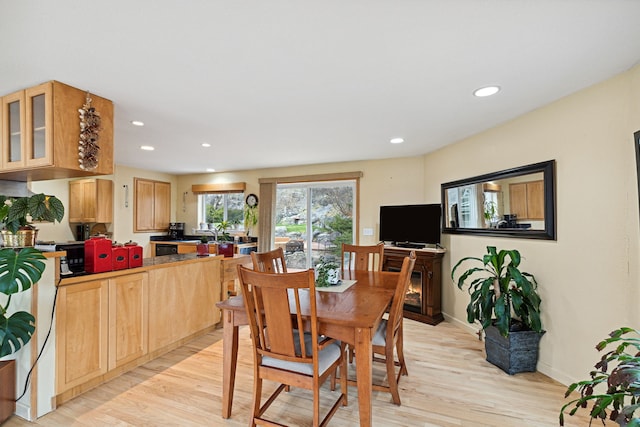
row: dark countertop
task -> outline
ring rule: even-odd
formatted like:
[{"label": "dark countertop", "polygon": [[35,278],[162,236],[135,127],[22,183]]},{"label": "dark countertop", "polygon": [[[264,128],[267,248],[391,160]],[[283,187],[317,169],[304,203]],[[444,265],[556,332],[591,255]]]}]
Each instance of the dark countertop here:
[{"label": "dark countertop", "polygon": [[176,263],[206,262],[215,260],[222,261],[224,257],[221,255],[197,256],[197,254],[174,254],[143,259],[143,265],[140,267],[117,270],[83,275],[66,278],[62,277],[58,286],[65,286],[89,281],[106,279],[119,276],[147,271]]}]

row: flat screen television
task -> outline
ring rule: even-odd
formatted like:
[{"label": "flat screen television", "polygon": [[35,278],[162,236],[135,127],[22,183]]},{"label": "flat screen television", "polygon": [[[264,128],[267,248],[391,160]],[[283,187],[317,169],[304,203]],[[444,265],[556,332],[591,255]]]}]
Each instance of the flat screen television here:
[{"label": "flat screen television", "polygon": [[417,205],[406,205],[384,206],[380,206],[379,241],[390,242],[395,246],[418,247],[423,247],[428,244],[437,245],[440,243],[441,231],[441,204],[421,204]]}]

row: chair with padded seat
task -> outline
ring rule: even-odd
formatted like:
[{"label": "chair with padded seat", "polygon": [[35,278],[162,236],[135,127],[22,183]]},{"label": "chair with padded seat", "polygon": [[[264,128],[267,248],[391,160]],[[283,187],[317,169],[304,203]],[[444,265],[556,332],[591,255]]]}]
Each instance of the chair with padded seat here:
[{"label": "chair with padded seat", "polygon": [[[384,244],[380,243],[376,245],[367,245],[369,246],[348,244],[342,243],[342,270],[382,271],[384,252]],[[353,363],[354,353],[353,348],[349,347],[348,351],[349,363]]]},{"label": "chair with padded seat", "polygon": [[365,246],[361,245],[343,244],[342,245],[342,270],[349,270],[382,271],[384,252],[384,244],[382,243],[375,245]]},{"label": "chair with padded seat", "polygon": [[[320,421],[320,387],[330,376],[334,376],[339,366],[343,372],[346,367],[346,358],[340,344],[328,337],[319,336],[316,303],[315,281],[313,269],[300,272],[276,274],[256,271],[238,265],[238,274],[242,288],[253,345],[254,359],[254,383],[252,411],[250,424],[282,425],[264,418],[265,413],[281,392],[291,385],[313,391],[313,426],[325,425],[341,405],[347,406],[347,375],[341,375],[340,394],[324,418]],[[262,405],[262,389],[264,380],[274,381],[281,384]],[[302,307],[306,307],[308,315],[303,318]]]},{"label": "chair with padded seat", "polygon": [[[404,258],[398,281],[390,307],[388,318],[382,320],[372,340],[372,349],[374,356],[374,361],[385,363],[387,372],[387,386],[373,384],[373,389],[390,392],[395,405],[401,405],[398,389],[398,385],[401,375],[408,375],[403,352],[403,309],[405,297],[411,281],[411,277],[416,259],[415,251],[411,251],[408,257]],[[394,348],[399,360],[394,360]],[[396,367],[400,367],[398,373],[394,372]],[[383,355],[382,359],[377,355]]]},{"label": "chair with padded seat", "polygon": [[271,273],[287,273],[286,263],[283,249],[280,247],[273,250],[265,252],[251,252],[251,257],[253,265],[253,269],[256,271]]}]

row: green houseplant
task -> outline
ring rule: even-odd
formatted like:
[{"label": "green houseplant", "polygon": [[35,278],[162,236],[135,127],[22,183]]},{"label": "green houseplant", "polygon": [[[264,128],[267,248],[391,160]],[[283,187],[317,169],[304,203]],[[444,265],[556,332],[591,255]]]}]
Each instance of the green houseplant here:
[{"label": "green houseplant", "polygon": [[52,222],[56,221],[60,222],[64,216],[64,207],[61,201],[54,196],[48,196],[41,193],[30,196],[20,197],[8,197],[0,194],[0,221],[3,225],[2,234],[5,246],[32,246],[35,242],[35,227],[30,223],[41,221]]},{"label": "green houseplant", "polygon": [[208,238],[206,235],[202,235],[200,239],[200,243],[197,243],[196,248],[197,256],[208,256],[209,254],[209,247]]},{"label": "green houseplant", "polygon": [[[44,257],[40,251],[30,247],[20,249],[6,248],[0,250],[0,358],[11,355],[19,350],[29,342],[35,330],[35,317],[29,312],[20,310],[10,313],[11,300],[13,295],[27,290],[34,284],[39,281],[45,269]],[[16,360],[5,360],[0,362],[0,383],[5,391],[14,397],[16,392],[15,375]],[[12,400],[0,399],[0,414],[8,414],[0,418],[0,425],[15,411],[15,404]]]},{"label": "green houseplant", "polygon": [[326,287],[339,284],[340,280],[340,266],[336,262],[326,259],[321,256],[319,262],[315,267],[315,278],[316,286],[321,287]]},{"label": "green houseplant", "polygon": [[629,327],[622,327],[611,332],[608,337],[597,344],[596,349],[601,352],[607,348],[614,348],[603,354],[598,362],[594,365],[596,369],[590,372],[591,379],[577,382],[570,385],[565,394],[565,398],[576,390],[580,391],[580,398],[575,399],[564,405],[560,412],[559,421],[560,425],[564,426],[564,413],[569,410],[568,414],[572,416],[581,408],[588,408],[592,403],[589,414],[592,419],[600,419],[604,425],[607,418],[622,426],[635,427],[640,427],[640,415],[634,414],[640,407],[640,331]]},{"label": "green houseplant", "polygon": [[486,223],[488,227],[491,226],[492,222],[497,215],[498,211],[497,208],[497,204],[493,201],[486,201],[484,204],[484,210],[483,215]]},{"label": "green houseplant", "polygon": [[[534,370],[537,362],[537,348],[539,340],[543,333],[540,315],[541,300],[537,292],[537,283],[533,275],[520,270],[521,256],[518,250],[498,250],[493,246],[487,246],[487,253],[482,258],[474,257],[463,257],[452,269],[451,278],[462,291],[466,286],[471,299],[467,307],[467,322],[472,323],[479,322],[485,332],[485,347],[487,351],[487,360],[497,365],[510,374]],[[461,273],[456,281],[456,271],[469,263],[477,264]],[[513,348],[513,345],[520,341],[528,347],[524,349]],[[500,346],[497,352],[493,349],[494,344]],[[522,356],[527,356],[525,361]],[[503,354],[507,350],[508,355]]]},{"label": "green houseplant", "polygon": [[217,238],[218,242],[218,253],[227,257],[233,257],[235,250],[235,246],[233,242],[233,239],[228,232],[230,225],[229,221],[223,221],[218,224],[217,229],[219,233]]},{"label": "green houseplant", "polygon": [[248,205],[245,205],[244,210],[244,223],[247,236],[250,236],[252,230],[256,225],[258,221],[258,209],[257,205],[252,206]]},{"label": "green houseplant", "polygon": [[39,281],[45,269],[44,257],[40,251],[29,246],[18,250],[11,248],[0,249],[0,292],[5,298],[0,299],[0,357],[4,357],[17,351],[24,345],[28,343],[35,329],[35,318],[31,313],[24,311],[19,311],[9,314],[12,295],[28,290],[31,286]]}]

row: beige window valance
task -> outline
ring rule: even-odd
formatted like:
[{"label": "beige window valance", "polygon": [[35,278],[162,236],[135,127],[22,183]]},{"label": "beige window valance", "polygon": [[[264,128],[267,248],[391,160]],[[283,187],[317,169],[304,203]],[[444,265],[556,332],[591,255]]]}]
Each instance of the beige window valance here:
[{"label": "beige window valance", "polygon": [[220,183],[200,184],[196,184],[192,185],[192,191],[194,194],[221,193],[235,193],[244,192],[246,187],[246,182],[237,182],[235,183]]},{"label": "beige window valance", "polygon": [[328,181],[341,180],[358,179],[364,175],[360,170],[355,172],[332,173],[326,174],[322,174],[298,176],[279,177],[263,178],[258,179],[260,184],[273,183],[277,183],[281,184],[286,183],[309,182],[318,181]]}]

